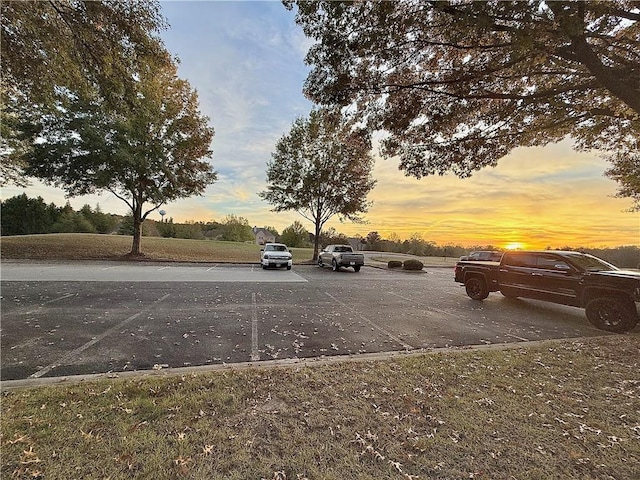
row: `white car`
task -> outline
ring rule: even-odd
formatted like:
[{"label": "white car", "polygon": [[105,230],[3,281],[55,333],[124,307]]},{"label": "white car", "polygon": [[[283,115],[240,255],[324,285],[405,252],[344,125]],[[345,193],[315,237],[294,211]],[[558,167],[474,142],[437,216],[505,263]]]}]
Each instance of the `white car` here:
[{"label": "white car", "polygon": [[260,262],[263,269],[267,269],[269,266],[282,267],[286,267],[289,271],[292,267],[292,255],[286,245],[279,243],[266,243],[261,250],[261,255]]}]

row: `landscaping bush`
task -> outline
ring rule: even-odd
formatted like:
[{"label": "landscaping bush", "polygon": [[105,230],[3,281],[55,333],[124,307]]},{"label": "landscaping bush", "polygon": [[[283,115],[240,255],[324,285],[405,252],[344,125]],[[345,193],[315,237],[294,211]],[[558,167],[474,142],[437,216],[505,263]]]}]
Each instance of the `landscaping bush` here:
[{"label": "landscaping bush", "polygon": [[404,261],[403,265],[403,269],[406,270],[417,271],[422,270],[423,266],[424,266],[423,263],[417,260],[413,259],[409,259]]},{"label": "landscaping bush", "polygon": [[403,265],[402,261],[394,260],[392,260],[388,262],[388,268],[392,269],[395,268],[401,268]]}]

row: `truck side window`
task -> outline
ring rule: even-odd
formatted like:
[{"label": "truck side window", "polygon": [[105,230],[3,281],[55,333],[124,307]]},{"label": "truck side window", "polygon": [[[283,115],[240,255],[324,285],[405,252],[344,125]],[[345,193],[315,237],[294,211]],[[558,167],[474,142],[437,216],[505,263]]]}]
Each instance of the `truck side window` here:
[{"label": "truck side window", "polygon": [[544,255],[537,258],[537,267],[543,269],[549,270],[566,271],[570,269],[568,264],[562,260],[554,256],[550,255]]},{"label": "truck side window", "polygon": [[534,255],[525,253],[504,253],[505,257],[502,264],[518,267],[523,267],[532,268],[536,266],[536,259]]}]

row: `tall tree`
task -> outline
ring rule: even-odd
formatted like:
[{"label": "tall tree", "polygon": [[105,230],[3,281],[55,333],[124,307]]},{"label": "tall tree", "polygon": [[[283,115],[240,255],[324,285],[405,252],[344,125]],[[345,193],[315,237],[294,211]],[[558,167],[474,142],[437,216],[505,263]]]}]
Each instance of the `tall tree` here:
[{"label": "tall tree", "polygon": [[284,1],[286,8],[297,6],[296,21],[315,42],[305,59],[313,68],[305,83],[304,92],[317,103],[328,105],[349,105],[370,130],[384,130],[389,133],[382,143],[382,152],[386,157],[399,156],[401,169],[414,177],[451,172],[463,177],[485,166],[491,166],[517,146],[539,146],[571,136],[579,149],[597,148],[614,152],[626,137],[640,138],[640,12],[637,2],[628,0],[551,2],[539,0],[517,2],[431,1],[374,2]]},{"label": "tall tree", "polygon": [[[197,94],[186,81],[178,78],[175,63],[157,65],[150,63],[139,69],[135,92],[129,100],[132,107],[121,106],[118,110],[111,109],[99,96],[78,96],[71,92],[61,91],[56,105],[41,117],[33,118],[21,129],[27,133],[32,146],[32,152],[24,159],[28,164],[26,173],[66,190],[69,196],[85,195],[101,190],[107,190],[127,204],[131,211],[134,225],[131,255],[139,255],[143,220],[153,211],[174,200],[200,194],[216,180],[216,174],[206,159],[211,156],[210,145],[214,130],[208,126],[208,119],[199,112]],[[147,202],[151,206],[145,210]]]},{"label": "tall tree", "polygon": [[0,186],[10,184],[25,186],[28,182],[23,175],[22,150],[26,147],[16,139],[20,133],[16,126],[18,117],[25,115],[24,110],[36,111],[55,102],[56,93],[62,88],[83,95],[95,90],[112,109],[130,101],[136,88],[136,74],[139,62],[172,63],[158,35],[167,26],[158,2],[151,0],[121,0],[116,2],[105,0],[79,0],[19,1],[5,0],[0,3],[0,44],[2,63],[2,86],[0,90]]},{"label": "tall tree", "polygon": [[365,198],[376,184],[370,174],[374,162],[370,152],[371,147],[370,136],[347,119],[338,110],[314,109],[307,118],[298,118],[293,124],[290,131],[279,140],[267,166],[267,190],[258,194],[274,206],[273,211],[295,211],[314,224],[315,236],[313,260],[317,260],[319,240],[323,225],[334,215],[353,221],[360,221],[359,214],[367,211],[369,204]]}]

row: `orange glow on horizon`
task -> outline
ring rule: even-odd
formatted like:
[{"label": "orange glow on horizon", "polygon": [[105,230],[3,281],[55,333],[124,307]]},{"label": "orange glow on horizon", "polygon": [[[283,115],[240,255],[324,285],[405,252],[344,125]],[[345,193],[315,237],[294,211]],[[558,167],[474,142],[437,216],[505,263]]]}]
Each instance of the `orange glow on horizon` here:
[{"label": "orange glow on horizon", "polygon": [[511,242],[506,244],[505,244],[504,248],[507,250],[521,250],[526,248],[526,244],[525,244],[521,242]]}]

